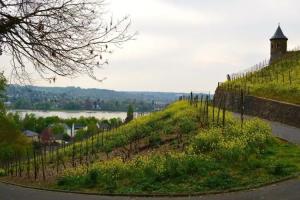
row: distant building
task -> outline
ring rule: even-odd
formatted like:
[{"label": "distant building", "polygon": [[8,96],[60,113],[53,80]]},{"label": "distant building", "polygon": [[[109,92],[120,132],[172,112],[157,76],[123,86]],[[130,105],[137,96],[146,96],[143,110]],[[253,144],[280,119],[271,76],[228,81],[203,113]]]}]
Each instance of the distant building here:
[{"label": "distant building", "polygon": [[4,101],[4,105],[7,107],[11,106],[12,103],[9,101],[5,102]]},{"label": "distant building", "polygon": [[74,132],[73,130],[74,133],[73,138],[77,133],[77,131],[82,130],[87,131],[88,129],[88,127],[87,126],[79,125],[74,125]]},{"label": "distant building", "polygon": [[165,108],[168,104],[164,102],[154,101],[152,102],[153,110],[154,111],[159,111]]},{"label": "distant building", "polygon": [[35,132],[28,130],[27,130],[22,133],[28,138],[35,142],[38,142],[39,140],[39,134]]},{"label": "distant building", "polygon": [[281,25],[279,25],[275,33],[271,38],[270,40],[271,44],[271,54],[270,61],[271,63],[279,59],[283,56],[287,54],[287,43],[288,39],[284,34],[280,26]]}]

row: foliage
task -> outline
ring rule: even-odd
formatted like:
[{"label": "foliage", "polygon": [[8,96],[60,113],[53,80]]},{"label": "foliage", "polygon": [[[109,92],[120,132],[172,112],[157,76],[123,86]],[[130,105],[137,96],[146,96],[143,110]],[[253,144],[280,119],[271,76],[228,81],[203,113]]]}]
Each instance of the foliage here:
[{"label": "foliage", "polygon": [[[251,186],[276,180],[300,172],[300,150],[298,146],[285,143],[270,136],[271,128],[259,119],[245,120],[242,130],[240,121],[231,117],[229,112],[225,116],[226,122],[224,127],[212,120],[212,107],[208,111],[208,123],[204,125],[200,119],[203,113],[200,107],[190,104],[186,101],[179,101],[168,106],[165,110],[153,113],[146,116],[137,118],[119,128],[97,134],[93,138],[88,137],[84,140],[65,147],[56,152],[63,161],[68,166],[73,157],[78,161],[83,158],[81,152],[83,150],[90,162],[73,168],[67,167],[63,173],[59,175],[56,186],[60,189],[120,193],[182,193],[210,191],[216,191],[238,187]],[[143,144],[149,141],[149,145],[156,146],[156,150],[139,154],[133,154],[128,160],[110,153],[114,150],[122,149],[130,144],[135,144],[142,140]],[[175,147],[171,142],[165,146],[173,146],[167,151],[160,152],[160,145],[170,136],[181,136],[176,138],[186,147]],[[51,154],[47,154],[46,165],[52,166]],[[108,159],[100,158],[105,153]],[[103,137],[104,141],[97,144]],[[107,124],[109,120],[101,122]]]},{"label": "foliage", "polygon": [[57,136],[59,135],[61,136],[67,133],[66,132],[64,125],[60,123],[55,123],[57,124],[53,124],[51,127],[53,134]]},{"label": "foliage", "polygon": [[[44,110],[90,110],[113,111],[121,111],[125,112],[128,110],[128,106],[131,105],[134,107],[136,112],[147,112],[152,111],[158,106],[154,104],[159,101],[163,106],[178,99],[179,93],[173,93],[141,92],[122,92],[110,90],[98,89],[85,89],[77,87],[42,87],[30,86],[8,85],[7,88],[7,100],[11,102],[10,109],[21,109]],[[30,97],[35,96],[35,99]]]},{"label": "foliage", "polygon": [[300,52],[290,52],[287,56],[280,60],[260,70],[245,74],[239,78],[229,81],[220,86],[226,89],[230,88],[243,88],[247,91],[249,90],[250,94],[271,99],[288,102],[296,104],[300,104]]},{"label": "foliage", "polygon": [[7,175],[5,174],[5,170],[0,168],[0,177]]},{"label": "foliage", "polygon": [[93,133],[98,132],[94,129],[97,129],[96,124],[106,124],[111,128],[116,128],[122,125],[122,120],[119,118],[113,118],[108,120],[104,119],[98,119],[94,117],[84,117],[76,118],[64,119],[57,117],[59,116],[43,117],[37,117],[36,115],[32,114],[26,114],[22,119],[22,116],[17,112],[13,113],[8,113],[7,116],[13,120],[16,124],[19,130],[27,130],[36,131],[34,132],[40,133],[46,128],[50,126],[55,130],[53,131],[57,134],[64,134],[65,130],[64,126],[65,124],[69,126],[70,128],[74,124],[82,126],[90,126],[90,130],[93,126]]},{"label": "foliage", "polygon": [[[95,163],[87,170],[86,166],[66,170],[62,176],[58,178],[57,187],[61,189],[76,190],[95,190],[99,192],[124,193],[180,193],[222,190],[237,187],[254,185],[271,181],[300,171],[300,160],[299,156],[300,150],[297,146],[283,143],[272,137],[270,127],[259,119],[246,120],[242,129],[239,121],[226,116],[226,126],[222,128],[211,122],[209,127],[199,127],[197,115],[198,110],[184,101],[172,104],[163,111],[154,113],[144,117],[138,118],[109,134],[111,140],[107,141],[100,149],[106,153],[117,147],[125,145],[137,138],[148,137],[151,144],[159,146],[160,140],[159,134],[169,134],[179,131],[190,138],[189,143],[185,151],[174,150],[167,153],[153,153],[137,156],[125,162],[119,157],[102,162]],[[168,127],[173,124],[173,128]]]},{"label": "foliage", "polygon": [[81,129],[79,130],[78,130],[75,136],[75,141],[80,141],[84,139],[85,138],[87,138],[87,131],[83,130],[85,129]]},{"label": "foliage", "polygon": [[192,145],[192,149],[195,153],[199,154],[210,155],[217,159],[222,159],[230,161],[236,161],[243,160],[247,159],[250,154],[254,153],[258,154],[262,152],[267,145],[271,138],[271,129],[264,123],[257,119],[249,120],[245,122],[243,129],[241,127],[239,123],[233,123],[235,122],[228,123],[224,129],[220,128],[212,128],[207,130],[203,130],[197,135],[193,141]]},{"label": "foliage", "polygon": [[3,160],[8,160],[13,153],[22,154],[24,151],[30,144],[26,137],[22,135],[20,131],[19,130],[17,125],[13,119],[7,116],[3,105],[3,99],[4,97],[3,92],[5,89],[6,81],[3,75],[0,72],[0,161]]},{"label": "foliage", "polygon": [[134,116],[134,110],[131,104],[130,106],[129,104],[127,112],[127,116],[125,120],[125,123],[127,123],[133,120]]},{"label": "foliage", "polygon": [[3,101],[4,97],[4,93],[6,85],[6,80],[3,74],[3,73],[0,72],[0,115],[3,115],[5,112]]},{"label": "foliage", "polygon": [[[124,193],[179,193],[211,191],[222,190],[236,187],[251,186],[265,182],[273,181],[278,178],[290,175],[300,171],[300,157],[290,156],[291,152],[296,155],[300,153],[299,147],[283,144],[274,140],[274,143],[266,147],[265,151],[274,151],[273,155],[264,156],[264,152],[255,156],[249,155],[249,160],[228,163],[216,160],[209,156],[190,153],[178,153],[174,152],[163,155],[157,154],[152,154],[138,157],[125,163],[121,159],[117,158],[107,161],[95,164],[87,171],[86,167],[82,166],[75,169],[69,169],[65,171],[63,176],[58,179],[57,185],[60,189],[77,190],[93,189],[99,192]],[[275,163],[273,159],[277,159]]]},{"label": "foliage", "polygon": [[0,115],[0,160],[7,160],[13,153],[17,153],[20,154],[24,153],[26,148],[30,145],[30,143],[26,137],[18,130],[16,125],[13,120],[9,118],[4,115]]},{"label": "foliage", "polygon": [[62,136],[62,140],[66,141],[70,141],[71,140],[71,136],[70,136],[66,133],[65,132]]},{"label": "foliage", "polygon": [[93,135],[94,135],[100,131],[95,123],[89,123],[87,127],[87,131],[88,135],[92,136]]}]

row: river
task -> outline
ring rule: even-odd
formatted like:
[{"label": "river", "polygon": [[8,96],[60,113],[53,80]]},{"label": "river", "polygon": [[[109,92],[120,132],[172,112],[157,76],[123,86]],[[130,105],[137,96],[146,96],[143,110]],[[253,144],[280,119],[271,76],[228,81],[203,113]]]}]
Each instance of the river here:
[{"label": "river", "polygon": [[82,116],[85,117],[94,117],[99,119],[106,118],[104,119],[116,118],[120,117],[123,121],[126,117],[126,112],[119,112],[99,111],[49,111],[31,110],[10,110],[8,111],[13,113],[18,112],[23,118],[25,115],[26,114],[30,114],[30,113],[34,114],[38,117],[42,117],[57,116],[64,119],[73,118],[78,118]]}]

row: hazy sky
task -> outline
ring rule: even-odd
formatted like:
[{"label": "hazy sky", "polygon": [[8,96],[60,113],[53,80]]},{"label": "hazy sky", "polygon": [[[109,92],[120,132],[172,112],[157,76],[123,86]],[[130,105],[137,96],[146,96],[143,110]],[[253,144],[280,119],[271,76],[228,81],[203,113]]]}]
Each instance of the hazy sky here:
[{"label": "hazy sky", "polygon": [[116,49],[110,60],[110,64],[105,69],[96,71],[99,78],[108,77],[102,84],[86,77],[80,77],[76,79],[60,78],[54,85],[35,77],[35,85],[52,86],[74,86],[136,91],[176,91],[180,92],[197,91],[214,91],[218,81],[223,81],[228,73],[238,72],[255,64],[269,57],[269,39],[275,31],[280,21],[284,33],[289,37],[289,49],[300,45],[300,28],[299,24],[300,14],[300,2],[295,0],[229,0],[223,1],[215,0],[107,0],[108,8],[115,18],[129,14],[132,20],[132,30],[140,32],[135,40],[124,45],[122,49]]}]

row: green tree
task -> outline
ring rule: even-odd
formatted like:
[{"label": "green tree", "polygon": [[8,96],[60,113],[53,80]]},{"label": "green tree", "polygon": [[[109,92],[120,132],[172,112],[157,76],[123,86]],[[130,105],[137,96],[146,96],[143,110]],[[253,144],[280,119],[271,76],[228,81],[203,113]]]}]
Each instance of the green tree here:
[{"label": "green tree", "polygon": [[6,85],[6,80],[3,74],[4,73],[0,73],[0,115],[4,115],[5,114],[5,110],[3,102],[4,100],[4,93]]},{"label": "green tree", "polygon": [[111,128],[115,128],[119,127],[122,123],[122,120],[119,118],[111,118],[109,121],[110,126]]},{"label": "green tree", "polygon": [[32,114],[26,114],[23,120],[23,129],[28,130],[36,131],[36,117],[35,115],[31,113]]},{"label": "green tree", "polygon": [[86,139],[87,133],[88,132],[83,129],[79,129],[81,130],[78,130],[75,136],[75,141],[80,141],[84,139],[85,137]]},{"label": "green tree", "polygon": [[130,104],[128,107],[127,116],[125,120],[125,123],[127,123],[133,120],[134,116],[134,110],[132,105]]},{"label": "green tree", "polygon": [[96,124],[97,123],[89,123],[87,128],[87,132],[90,136],[95,134],[98,133],[98,128]]},{"label": "green tree", "polygon": [[5,115],[0,115],[0,160],[4,160],[9,159],[13,152],[19,154],[20,154],[24,153],[26,148],[30,145],[30,141],[18,130],[17,126],[13,120],[13,119],[9,118]]},{"label": "green tree", "polygon": [[59,135],[63,136],[66,132],[64,125],[60,123],[55,123],[57,124],[53,124],[51,127],[54,135],[59,136]]}]

